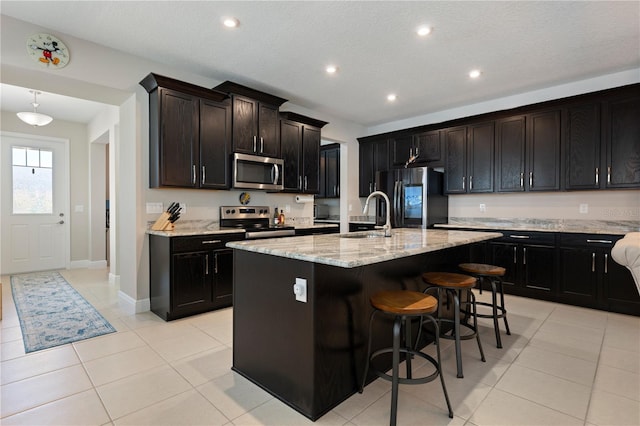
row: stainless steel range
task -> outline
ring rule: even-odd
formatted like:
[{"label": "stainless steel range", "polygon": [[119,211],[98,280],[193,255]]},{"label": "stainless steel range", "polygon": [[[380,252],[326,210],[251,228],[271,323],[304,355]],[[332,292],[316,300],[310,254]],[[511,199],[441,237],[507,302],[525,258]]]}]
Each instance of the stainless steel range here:
[{"label": "stainless steel range", "polygon": [[252,207],[244,206],[220,206],[220,228],[243,228],[246,232],[246,239],[270,238],[291,236],[295,236],[295,227],[286,225],[282,226],[276,226],[271,223],[272,212],[269,206],[256,206]]}]

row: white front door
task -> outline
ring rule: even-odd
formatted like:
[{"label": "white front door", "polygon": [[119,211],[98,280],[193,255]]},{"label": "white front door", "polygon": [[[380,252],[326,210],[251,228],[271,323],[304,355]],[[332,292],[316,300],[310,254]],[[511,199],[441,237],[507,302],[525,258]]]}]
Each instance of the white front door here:
[{"label": "white front door", "polygon": [[1,192],[0,201],[1,225],[0,229],[1,253],[0,274],[7,274],[65,268],[69,250],[68,197],[67,141],[58,139],[36,136],[1,133],[0,166]]}]

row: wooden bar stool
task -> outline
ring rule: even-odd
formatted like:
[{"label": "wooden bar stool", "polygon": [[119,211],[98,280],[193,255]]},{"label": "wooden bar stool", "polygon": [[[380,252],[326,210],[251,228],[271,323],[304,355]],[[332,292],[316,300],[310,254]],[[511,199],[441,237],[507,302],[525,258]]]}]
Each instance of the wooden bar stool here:
[{"label": "wooden bar stool", "polygon": [[[482,362],[486,361],[478,332],[476,303],[475,296],[471,290],[475,286],[477,279],[471,276],[456,273],[442,272],[427,272],[422,275],[423,282],[433,287],[424,290],[427,292],[434,288],[437,289],[439,305],[438,308],[438,322],[453,322],[452,336],[444,333],[439,337],[455,340],[455,344],[457,368],[457,378],[463,378],[463,374],[460,341],[476,338]],[[442,293],[453,296],[454,302],[454,319],[447,318],[443,318],[440,307],[442,300]],[[460,297],[463,291],[466,293],[465,309],[462,312],[472,317],[473,323],[469,324],[467,321],[460,323]],[[471,333],[462,335],[460,331],[460,325],[470,329]]]},{"label": "wooden bar stool", "polygon": [[[482,302],[477,302],[478,305],[487,306],[492,308],[492,314],[477,314],[481,318],[492,318],[494,323],[494,329],[496,338],[497,348],[502,348],[499,325],[499,319],[503,318],[507,335],[511,335],[507,319],[507,312],[505,308],[502,278],[506,272],[505,268],[488,264],[470,263],[464,263],[459,265],[460,269],[478,278],[480,287],[482,286],[482,281],[487,281],[491,284],[492,296],[492,303]],[[500,302],[498,305],[497,296],[499,292],[500,298]]]},{"label": "wooden bar stool", "polygon": [[[441,369],[439,338],[439,325],[432,315],[437,310],[438,302],[434,297],[420,292],[401,290],[381,291],[371,296],[370,302],[374,309],[370,316],[369,329],[369,340],[363,379],[359,392],[362,394],[370,365],[376,357],[383,354],[392,353],[392,375],[390,376],[384,372],[372,367],[373,372],[379,377],[392,382],[392,391],[390,425],[396,425],[397,416],[398,384],[420,384],[434,381],[439,375],[447,405],[449,418],[453,418],[453,414]],[[427,354],[412,348],[411,341],[411,321],[415,318],[419,318],[421,327],[425,318],[431,322],[435,328],[435,343],[437,351],[437,360]],[[383,348],[371,354],[372,340],[372,324],[377,313],[383,313],[394,317],[393,330],[393,348]],[[435,371],[428,376],[413,378],[411,368],[411,359],[414,355],[419,356],[427,360],[435,367]],[[406,354],[406,377],[399,377],[400,353]],[[401,337],[403,327],[405,332],[404,342],[401,346]]]}]

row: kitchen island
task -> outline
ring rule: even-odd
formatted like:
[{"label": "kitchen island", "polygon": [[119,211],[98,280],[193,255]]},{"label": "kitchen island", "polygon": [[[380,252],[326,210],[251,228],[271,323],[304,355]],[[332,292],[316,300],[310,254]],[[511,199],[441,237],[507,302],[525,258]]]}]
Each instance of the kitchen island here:
[{"label": "kitchen island", "polygon": [[[276,239],[231,242],[226,245],[234,249],[233,328],[233,369],[312,420],[317,419],[357,391],[363,374],[368,334],[368,320],[371,310],[369,298],[373,293],[385,289],[401,289],[422,290],[421,273],[434,270],[455,271],[458,263],[469,259],[469,244],[500,237],[501,233],[411,229],[394,229],[392,237],[384,238],[378,231],[358,233],[306,236]],[[372,333],[374,349],[391,345],[391,322],[377,321]],[[297,301],[293,290],[296,283],[306,286],[306,301]]]}]

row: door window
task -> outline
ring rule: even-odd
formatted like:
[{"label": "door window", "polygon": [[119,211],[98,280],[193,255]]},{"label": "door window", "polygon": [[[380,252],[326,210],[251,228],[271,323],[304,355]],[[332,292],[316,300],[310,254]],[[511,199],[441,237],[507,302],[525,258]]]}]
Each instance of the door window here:
[{"label": "door window", "polygon": [[12,151],[12,186],[13,214],[53,214],[53,154],[51,150],[27,147],[21,147],[13,146]]}]

